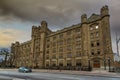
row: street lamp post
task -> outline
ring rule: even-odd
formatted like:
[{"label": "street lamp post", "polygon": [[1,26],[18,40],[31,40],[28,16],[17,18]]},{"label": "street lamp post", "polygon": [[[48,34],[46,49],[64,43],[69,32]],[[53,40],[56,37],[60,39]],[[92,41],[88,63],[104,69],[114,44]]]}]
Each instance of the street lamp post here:
[{"label": "street lamp post", "polygon": [[52,71],[52,59],[50,59],[50,68]]},{"label": "street lamp post", "polygon": [[104,70],[106,70],[106,60],[104,58]]},{"label": "street lamp post", "polygon": [[111,67],[110,62],[110,58],[108,58],[108,62],[109,70],[109,73],[111,68],[109,67]]},{"label": "street lamp post", "polygon": [[66,69],[66,57],[64,57],[64,69]]},{"label": "street lamp post", "polygon": [[[76,64],[72,63],[73,64],[72,69],[73,71],[75,67],[75,65]],[[73,62],[76,62],[75,61],[75,56],[73,56]]]},{"label": "street lamp post", "polygon": [[88,60],[88,67],[89,71],[91,71],[90,60],[89,58]]},{"label": "street lamp post", "polygon": [[118,40],[117,34],[116,32],[116,40],[117,52],[118,56],[119,54],[119,48],[118,43],[119,45],[120,37]]},{"label": "street lamp post", "polygon": [[57,69],[59,69],[58,58],[57,59]]}]

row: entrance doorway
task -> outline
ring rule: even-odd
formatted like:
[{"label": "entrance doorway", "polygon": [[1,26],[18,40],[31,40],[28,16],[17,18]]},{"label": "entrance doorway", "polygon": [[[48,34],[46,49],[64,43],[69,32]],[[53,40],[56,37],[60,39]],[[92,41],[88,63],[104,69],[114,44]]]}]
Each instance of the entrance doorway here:
[{"label": "entrance doorway", "polygon": [[93,63],[93,68],[100,68],[100,60],[94,60]]}]

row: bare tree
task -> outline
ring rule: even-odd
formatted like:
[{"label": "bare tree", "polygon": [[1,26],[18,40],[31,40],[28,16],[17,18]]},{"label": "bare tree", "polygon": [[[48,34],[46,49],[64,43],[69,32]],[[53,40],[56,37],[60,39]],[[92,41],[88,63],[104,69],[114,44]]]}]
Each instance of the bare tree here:
[{"label": "bare tree", "polygon": [[4,68],[6,65],[6,64],[9,54],[10,54],[9,49],[5,48],[1,48],[3,49],[0,49],[0,55],[3,56],[4,59],[2,60],[4,61],[3,64]]}]

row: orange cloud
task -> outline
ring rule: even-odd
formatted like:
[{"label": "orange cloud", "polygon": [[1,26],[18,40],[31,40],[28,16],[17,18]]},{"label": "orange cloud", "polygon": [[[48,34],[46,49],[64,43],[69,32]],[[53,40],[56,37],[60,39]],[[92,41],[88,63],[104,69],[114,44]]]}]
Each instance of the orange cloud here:
[{"label": "orange cloud", "polygon": [[19,40],[19,38],[20,38],[23,33],[24,35],[23,31],[18,30],[14,29],[0,29],[0,47],[6,47],[10,46],[11,43],[17,41],[15,40]]}]

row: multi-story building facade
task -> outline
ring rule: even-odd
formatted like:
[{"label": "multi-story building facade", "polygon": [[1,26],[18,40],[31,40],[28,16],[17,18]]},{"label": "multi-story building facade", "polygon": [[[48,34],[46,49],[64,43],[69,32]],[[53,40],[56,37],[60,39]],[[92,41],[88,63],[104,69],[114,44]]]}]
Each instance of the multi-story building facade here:
[{"label": "multi-story building facade", "polygon": [[110,26],[109,19],[110,15],[109,14],[108,6],[103,6],[100,11],[100,14],[92,14],[88,19],[86,14],[83,14],[81,17],[81,23],[74,25],[71,26],[58,31],[54,32],[49,29],[46,21],[42,21],[40,26],[32,26],[32,31],[31,40],[24,43],[18,43],[20,42],[12,43],[11,50],[12,54],[13,52],[14,61],[14,65],[19,66],[26,66],[40,68],[45,68],[62,67],[67,68],[67,69],[72,67],[76,68],[78,67],[89,66],[93,68],[105,68],[109,66],[113,66],[113,54],[111,44]]}]

